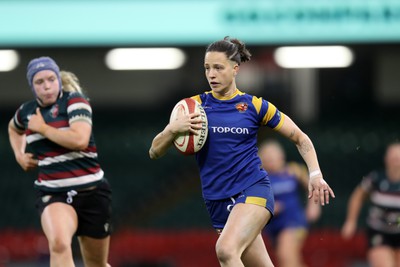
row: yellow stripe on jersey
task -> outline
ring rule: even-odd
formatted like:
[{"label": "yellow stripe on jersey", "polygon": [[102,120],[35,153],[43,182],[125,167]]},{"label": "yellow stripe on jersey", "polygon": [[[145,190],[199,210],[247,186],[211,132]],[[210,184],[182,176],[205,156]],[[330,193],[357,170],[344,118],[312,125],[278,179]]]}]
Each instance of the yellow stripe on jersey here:
[{"label": "yellow stripe on jersey", "polygon": [[254,204],[259,206],[266,207],[267,201],[267,199],[259,197],[249,196],[245,198],[247,199],[246,200],[245,203],[248,204]]},{"label": "yellow stripe on jersey", "polygon": [[200,95],[198,95],[190,97],[196,101],[201,104],[202,102],[201,97],[200,99]]},{"label": "yellow stripe on jersey", "polygon": [[264,117],[262,121],[262,124],[265,125],[272,119],[276,112],[276,108],[272,103],[268,102],[268,108],[267,112]]},{"label": "yellow stripe on jersey", "polygon": [[[277,109],[272,103],[268,102],[268,108],[267,112],[264,117],[262,121],[262,125],[266,125],[274,116],[276,113]],[[281,112],[281,118],[277,126],[272,129],[276,130],[279,130],[283,124],[285,115]]]},{"label": "yellow stripe on jersey", "polygon": [[272,129],[275,130],[279,130],[282,126],[284,122],[285,118],[285,114],[281,112],[280,111],[281,115],[281,119],[277,126],[274,128]]},{"label": "yellow stripe on jersey", "polygon": [[259,114],[261,109],[262,103],[262,98],[260,97],[261,98],[254,96],[253,95],[252,102],[253,104],[256,109],[257,113],[258,114]]}]

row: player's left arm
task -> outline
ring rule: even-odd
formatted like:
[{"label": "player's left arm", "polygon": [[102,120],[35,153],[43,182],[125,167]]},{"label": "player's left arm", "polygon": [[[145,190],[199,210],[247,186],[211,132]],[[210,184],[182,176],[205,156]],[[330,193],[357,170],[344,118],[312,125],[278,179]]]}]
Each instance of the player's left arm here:
[{"label": "player's left arm", "polygon": [[59,144],[59,145],[72,150],[83,150],[87,148],[89,143],[90,138],[92,129],[92,125],[88,121],[84,120],[78,120],[71,123],[69,129],[59,129],[51,126],[47,124],[44,120],[39,108],[36,109],[36,114],[32,115],[29,121],[28,128],[33,131],[42,135],[53,142]]},{"label": "player's left arm", "polygon": [[294,142],[297,147],[300,154],[304,160],[308,168],[309,172],[308,195],[309,198],[313,198],[315,203],[319,202],[323,205],[328,204],[330,196],[334,198],[335,196],[333,191],[324,179],[321,171],[319,165],[317,155],[312,142],[308,136],[286,115],[283,118],[283,122],[277,130],[281,134],[287,138]]}]

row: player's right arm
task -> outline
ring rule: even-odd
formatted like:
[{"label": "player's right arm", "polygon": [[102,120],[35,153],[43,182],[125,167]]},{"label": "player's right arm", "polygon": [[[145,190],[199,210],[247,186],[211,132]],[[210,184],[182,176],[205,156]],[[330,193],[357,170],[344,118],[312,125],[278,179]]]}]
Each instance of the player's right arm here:
[{"label": "player's right arm", "polygon": [[358,218],[362,207],[364,202],[368,195],[368,194],[363,187],[359,185],[359,186],[356,187],[351,195],[348,205],[347,212],[347,214],[345,222],[341,230],[342,237],[345,239],[349,239],[353,236],[356,231]]},{"label": "player's right arm", "polygon": [[157,159],[161,157],[166,154],[166,153],[169,148],[173,143],[173,141],[177,134],[187,132],[192,132],[193,134],[197,134],[197,130],[201,129],[201,123],[202,121],[199,116],[199,113],[193,113],[191,114],[178,116],[175,121],[170,122],[164,129],[162,132],[161,132],[153,139],[152,144],[149,150],[149,155],[151,159]]},{"label": "player's right arm", "polygon": [[13,119],[11,119],[9,123],[8,128],[9,140],[16,159],[16,160],[21,167],[24,171],[28,171],[33,169],[37,167],[38,163],[38,162],[39,161],[34,158],[33,154],[25,152],[26,146],[26,134],[15,127]]},{"label": "player's right arm", "polygon": [[156,135],[157,136],[153,139],[152,144],[149,150],[149,155],[151,159],[157,159],[165,155],[168,149],[172,144],[173,139],[176,135],[171,128],[171,124],[168,124],[164,129],[163,131]]}]

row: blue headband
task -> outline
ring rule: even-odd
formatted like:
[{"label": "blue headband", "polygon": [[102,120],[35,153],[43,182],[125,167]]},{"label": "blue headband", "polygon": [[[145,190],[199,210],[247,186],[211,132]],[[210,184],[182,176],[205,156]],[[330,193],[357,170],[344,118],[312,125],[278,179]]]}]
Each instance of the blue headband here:
[{"label": "blue headband", "polygon": [[29,63],[27,67],[27,77],[28,83],[32,90],[35,95],[36,95],[33,85],[33,78],[35,75],[37,73],[44,70],[49,70],[53,71],[56,75],[59,82],[59,89],[61,92],[62,85],[60,71],[59,67],[53,59],[49,57],[40,57],[38,58],[32,59]]}]

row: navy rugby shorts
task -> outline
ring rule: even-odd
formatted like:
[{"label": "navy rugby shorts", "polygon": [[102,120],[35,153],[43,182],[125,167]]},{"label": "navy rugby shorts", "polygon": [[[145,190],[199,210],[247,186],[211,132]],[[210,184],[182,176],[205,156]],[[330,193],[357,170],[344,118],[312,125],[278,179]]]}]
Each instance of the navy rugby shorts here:
[{"label": "navy rugby shorts", "polygon": [[255,204],[266,208],[271,214],[273,217],[274,211],[274,199],[269,178],[267,176],[248,188],[239,193],[229,198],[220,200],[209,200],[205,199],[205,204],[209,213],[213,227],[216,229],[223,229],[226,223],[231,210],[238,203]]},{"label": "navy rugby shorts", "polygon": [[45,192],[41,190],[38,191],[36,202],[36,207],[40,215],[41,215],[45,208],[52,203],[59,202],[65,203],[71,205],[76,211],[78,218],[78,227],[75,234],[78,236],[88,236],[94,238],[103,238],[111,234],[111,189],[106,179],[105,179],[93,189],[87,190],[84,189],[80,190],[72,190],[64,192]]}]

